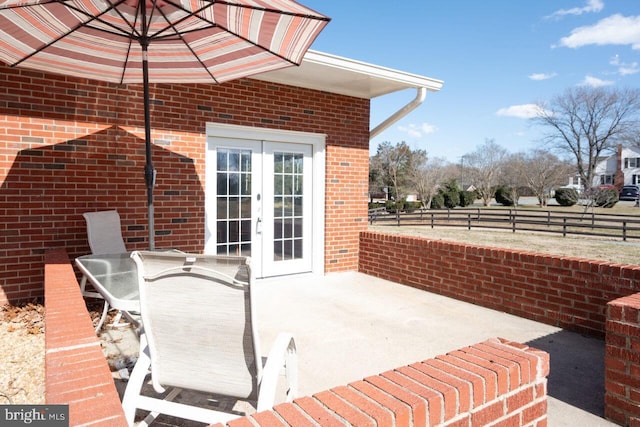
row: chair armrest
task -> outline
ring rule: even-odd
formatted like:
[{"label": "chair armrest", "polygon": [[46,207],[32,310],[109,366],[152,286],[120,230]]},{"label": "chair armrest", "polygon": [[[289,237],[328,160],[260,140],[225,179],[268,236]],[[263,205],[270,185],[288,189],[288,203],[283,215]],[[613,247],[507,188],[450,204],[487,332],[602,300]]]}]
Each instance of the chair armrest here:
[{"label": "chair armrest", "polygon": [[258,412],[270,409],[274,406],[278,379],[282,369],[284,366],[288,388],[286,401],[291,402],[298,392],[297,363],[297,357],[295,341],[292,335],[288,333],[280,333],[277,337],[268,355],[266,363],[264,367],[259,388],[258,400],[256,408]]}]

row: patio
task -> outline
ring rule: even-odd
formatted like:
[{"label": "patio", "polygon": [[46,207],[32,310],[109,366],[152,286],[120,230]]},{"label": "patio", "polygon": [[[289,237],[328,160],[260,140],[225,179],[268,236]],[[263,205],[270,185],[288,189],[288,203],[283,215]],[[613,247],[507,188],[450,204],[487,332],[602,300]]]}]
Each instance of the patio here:
[{"label": "patio", "polygon": [[[548,386],[548,421],[551,426],[603,426],[616,425],[604,420],[604,341],[452,299],[355,272],[264,280],[255,284],[256,307],[264,355],[278,332],[287,331],[294,334],[298,348],[301,395],[309,395],[408,364],[423,360],[492,338],[499,337],[527,344],[545,351],[551,355],[551,369]],[[137,345],[129,330],[122,341],[110,344],[109,350],[128,353],[137,351]],[[107,331],[102,336],[120,338],[120,333]]]}]

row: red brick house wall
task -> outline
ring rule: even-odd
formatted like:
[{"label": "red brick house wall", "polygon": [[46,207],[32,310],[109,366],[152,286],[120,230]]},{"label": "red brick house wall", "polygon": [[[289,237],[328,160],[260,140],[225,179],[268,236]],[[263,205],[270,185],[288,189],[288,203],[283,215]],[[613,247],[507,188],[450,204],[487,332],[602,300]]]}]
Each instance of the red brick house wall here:
[{"label": "red brick house wall", "polygon": [[[125,86],[15,69],[0,65],[0,233],[0,304],[39,297],[43,294],[43,255],[46,248],[64,247],[71,257],[89,253],[82,212],[115,208],[121,213],[124,236],[129,249],[146,248],[146,192],[142,170],[145,162],[142,93],[142,86]],[[156,247],[178,247],[186,251],[203,251],[204,241],[205,125],[210,122],[327,134],[326,160],[325,271],[356,270],[358,260],[358,233],[366,229],[369,140],[369,100],[246,79],[220,85],[151,85],[151,115],[154,164],[158,172],[155,200]]]}]

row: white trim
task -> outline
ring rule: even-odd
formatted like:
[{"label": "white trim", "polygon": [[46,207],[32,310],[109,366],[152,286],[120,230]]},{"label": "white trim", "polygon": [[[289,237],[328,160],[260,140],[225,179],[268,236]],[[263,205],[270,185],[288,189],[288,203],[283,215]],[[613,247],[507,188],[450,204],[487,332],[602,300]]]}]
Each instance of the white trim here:
[{"label": "white trim", "polygon": [[324,152],[324,147],[327,135],[315,133],[264,128],[225,124],[219,123],[206,123],[206,135],[216,137],[267,141],[291,143],[301,143],[314,145],[321,144]]},{"label": "white trim", "polygon": [[407,89],[414,89],[423,88],[430,91],[439,91],[443,85],[443,81],[428,77],[410,73],[316,51],[308,51],[299,67],[288,67],[251,76],[250,78],[259,80],[322,91],[361,98],[370,99]]},{"label": "white trim", "polygon": [[283,130],[216,123],[206,123],[206,133],[207,137],[279,142],[295,144],[306,144],[312,146],[313,169],[313,191],[312,222],[313,226],[312,235],[313,256],[312,261],[312,274],[323,275],[325,271],[324,267],[325,253],[325,194],[326,134]]},{"label": "white trim", "polygon": [[313,63],[325,66],[329,68],[345,70],[364,75],[392,81],[406,85],[407,88],[414,88],[423,87],[429,90],[438,91],[443,87],[443,81],[428,77],[363,62],[352,59],[317,51],[309,50],[304,57],[303,62]]}]

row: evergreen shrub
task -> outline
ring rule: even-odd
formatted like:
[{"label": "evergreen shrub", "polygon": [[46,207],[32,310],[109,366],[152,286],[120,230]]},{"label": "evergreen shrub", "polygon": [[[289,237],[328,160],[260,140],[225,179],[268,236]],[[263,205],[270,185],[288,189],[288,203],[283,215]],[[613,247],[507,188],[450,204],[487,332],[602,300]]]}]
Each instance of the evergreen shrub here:
[{"label": "evergreen shrub", "polygon": [[577,190],[573,188],[559,188],[555,190],[555,199],[557,203],[561,206],[572,206],[576,204],[579,199],[579,195]]}]

